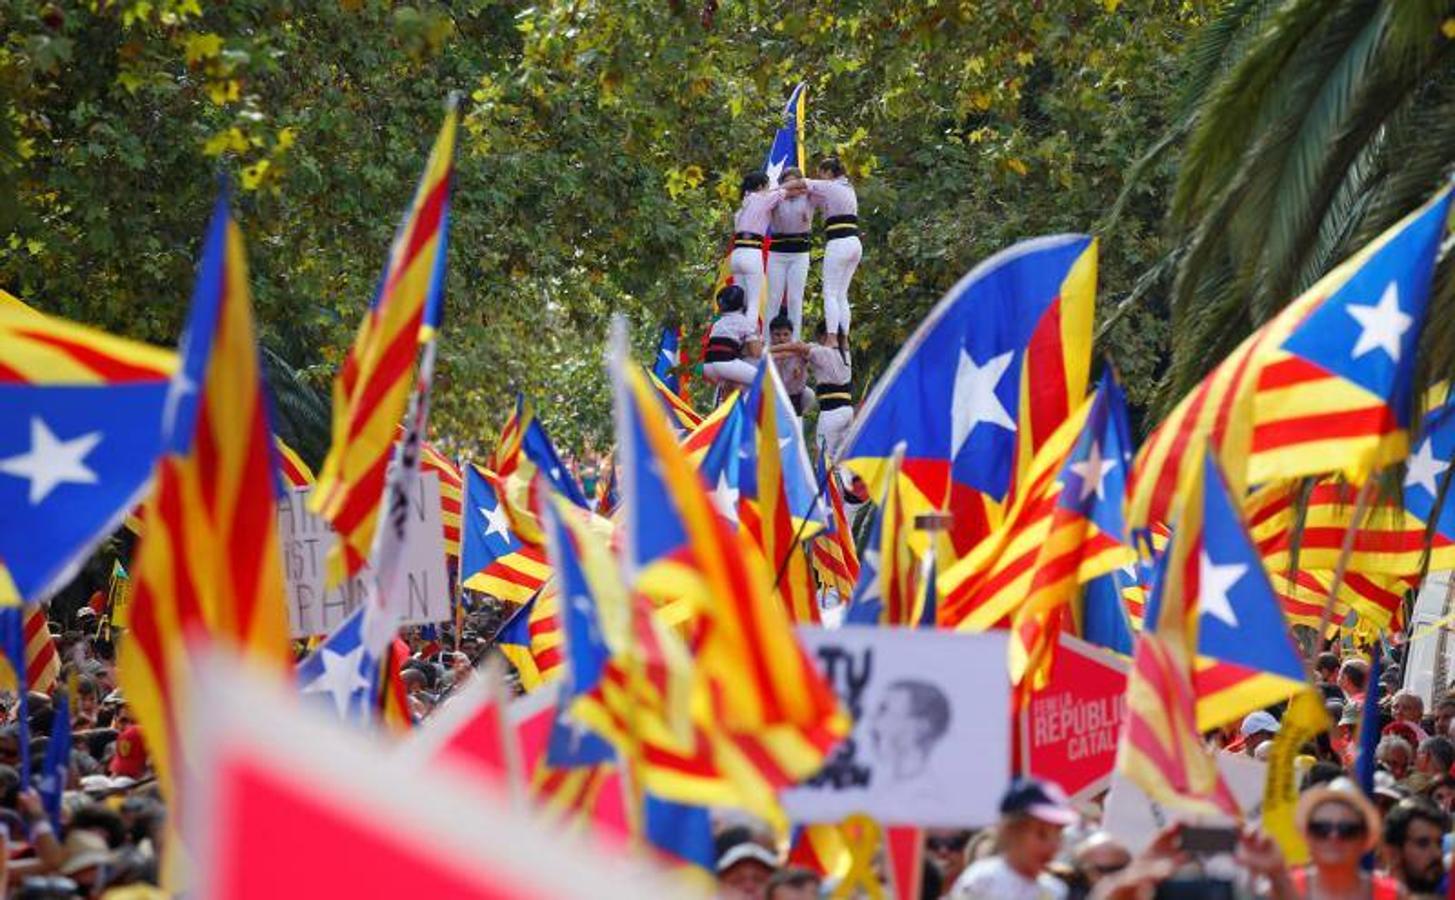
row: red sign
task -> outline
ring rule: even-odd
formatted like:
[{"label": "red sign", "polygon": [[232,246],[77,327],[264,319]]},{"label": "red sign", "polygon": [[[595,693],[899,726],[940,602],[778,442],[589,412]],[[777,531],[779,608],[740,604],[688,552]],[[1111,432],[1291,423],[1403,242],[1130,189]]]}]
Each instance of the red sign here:
[{"label": "red sign", "polygon": [[1022,771],[1058,783],[1076,800],[1088,798],[1106,789],[1115,762],[1117,745],[1124,717],[1127,662],[1113,653],[1062,634],[1045,689],[1033,693],[1021,718]]}]

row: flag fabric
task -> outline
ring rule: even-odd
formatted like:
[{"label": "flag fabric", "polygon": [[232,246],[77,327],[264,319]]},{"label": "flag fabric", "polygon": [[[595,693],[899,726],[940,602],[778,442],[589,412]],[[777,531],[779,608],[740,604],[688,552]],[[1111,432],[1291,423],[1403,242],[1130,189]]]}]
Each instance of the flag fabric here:
[{"label": "flag fabric", "polygon": [[41,776],[37,788],[43,807],[55,833],[61,833],[61,811],[62,797],[68,786],[71,762],[72,732],[68,692],[60,692],[54,700],[52,728],[42,766]]},{"label": "flag fabric", "polygon": [[710,811],[706,807],[689,805],[662,799],[648,794],[643,803],[643,835],[658,858],[669,865],[690,867],[702,877],[702,885],[711,888],[715,874],[716,855]]},{"label": "flag fabric", "polygon": [[1306,675],[1279,604],[1213,455],[1208,455],[1202,481],[1194,486],[1203,494],[1197,502],[1187,502],[1169,553],[1174,572],[1156,590],[1147,615],[1155,619],[1162,615],[1160,604],[1178,590],[1183,594],[1175,603],[1196,617],[1184,623],[1197,654],[1193,681],[1199,730],[1205,731],[1242,718],[1248,713],[1286,699],[1304,687]]},{"label": "flag fabric", "polygon": [[390,644],[384,656],[375,679],[371,685],[374,695],[374,709],[377,720],[385,730],[397,735],[409,732],[415,725],[414,715],[409,705],[407,692],[403,684],[401,674],[404,664],[408,662],[411,654],[408,645],[400,638],[396,637]]},{"label": "flag fabric", "polygon": [[957,555],[962,555],[996,523],[985,505],[1005,503],[1033,456],[1083,400],[1088,384],[1097,261],[1097,242],[1088,236],[1069,234],[1023,241],[983,261],[951,288],[907,341],[865,403],[848,438],[842,463],[859,473],[874,490],[880,490],[879,477],[895,445],[906,444],[903,471],[917,495],[914,511],[949,509],[956,514],[952,534]]},{"label": "flag fabric", "polygon": [[764,170],[768,176],[771,188],[780,184],[782,170],[790,167],[805,168],[804,125],[806,110],[806,82],[800,82],[794,88],[785,104],[783,112],[783,124],[775,133],[764,163]]},{"label": "flag fabric", "polygon": [[183,695],[193,667],[192,654],[209,646],[225,647],[249,664],[284,673],[291,664],[276,510],[279,481],[253,321],[242,235],[223,196],[219,199],[205,239],[192,306],[182,338],[179,365],[168,392],[162,419],[164,452],[146,510],[147,527],[134,556],[134,585],[128,639],[120,649],[118,680],[142,730],[165,797],[174,804],[188,763],[180,736],[190,714]]},{"label": "flag fabric", "polygon": [[25,659],[27,683],[30,690],[49,694],[58,682],[61,667],[59,655],[54,638],[50,630],[46,609],[38,605],[26,606],[23,616],[23,634],[25,645]]},{"label": "flag fabric", "polygon": [[678,395],[681,389],[680,366],[681,362],[680,355],[681,330],[679,326],[665,325],[661,329],[657,352],[651,367],[651,372],[662,385],[672,394]]},{"label": "flag fabric", "polygon": [[503,428],[488,469],[495,474],[498,497],[506,506],[517,536],[526,544],[542,546],[545,539],[536,518],[542,485],[547,485],[581,508],[589,509],[590,505],[576,480],[560,457],[547,432],[523,394],[518,394],[514,411]]},{"label": "flag fabric", "polygon": [[[0,606],[0,653],[13,673],[25,672],[26,646],[24,635],[24,609],[15,605]],[[19,772],[22,784],[29,784],[32,768],[28,706],[28,685],[16,683],[17,708],[15,721],[18,731],[17,740],[19,752]]]},{"label": "flag fabric", "polygon": [[1196,478],[1206,452],[1215,452],[1235,496],[1242,497],[1251,484],[1339,470],[1357,481],[1373,469],[1403,457],[1407,444],[1406,420],[1414,350],[1428,292],[1433,255],[1448,209],[1448,187],[1322,278],[1251,335],[1190,392],[1146,440],[1135,462],[1129,516],[1132,526],[1172,519],[1174,498],[1189,495],[1183,485]]},{"label": "flag fabric", "polygon": [[1189,677],[1190,660],[1177,637],[1145,631],[1138,637],[1126,697],[1126,720],[1118,748],[1117,769],[1161,805],[1194,814],[1236,813],[1237,807],[1220,778],[1215,761],[1202,744],[1195,717],[1195,699]]},{"label": "flag fabric", "polygon": [[496,645],[516,670],[521,688],[527,692],[532,692],[561,675],[564,663],[563,637],[560,617],[559,594],[555,586],[549,583],[512,615],[495,639]]},{"label": "flag fabric", "polygon": [[1049,532],[1037,551],[1028,593],[1014,614],[1010,647],[1010,667],[1013,684],[1022,682],[1029,674],[1041,679],[1049,670],[1050,657],[1081,584],[1135,562],[1122,514],[1127,471],[1133,454],[1125,397],[1109,365],[1086,414],[1085,424],[1059,475],[1060,487],[1050,517]]},{"label": "flag fabric", "polygon": [[900,450],[896,450],[884,479],[884,490],[875,510],[865,546],[864,560],[845,620],[849,624],[910,627],[918,623],[923,614],[924,593],[918,589],[916,574],[917,559],[909,538],[912,526],[902,495],[904,488],[898,472]]},{"label": "flag fabric", "polygon": [[1421,501],[1418,488],[1405,491],[1415,502],[1402,504],[1392,497],[1374,497],[1364,508],[1360,522],[1354,522],[1360,489],[1347,482],[1326,478],[1317,481],[1304,493],[1296,483],[1280,483],[1258,490],[1247,500],[1250,528],[1266,567],[1273,571],[1285,570],[1293,563],[1296,544],[1298,566],[1305,569],[1331,571],[1338,565],[1346,532],[1353,528],[1353,541],[1347,565],[1351,571],[1376,576],[1416,576],[1427,567],[1439,570],[1455,566],[1455,534],[1447,535],[1441,530],[1444,526],[1438,519],[1433,530],[1415,512],[1431,509]]},{"label": "flag fabric", "polygon": [[786,786],[818,770],[830,749],[847,733],[848,722],[830,686],[824,681],[793,634],[787,613],[770,593],[771,579],[759,554],[734,538],[727,522],[715,510],[701,477],[693,470],[654,401],[644,378],[626,362],[625,336],[618,336],[612,360],[616,397],[618,451],[623,493],[622,560],[633,590],[660,564],[674,562],[674,571],[687,573],[678,586],[696,597],[696,663],[711,688],[713,720],[770,784]]},{"label": "flag fabric", "polygon": [[379,659],[369,654],[363,642],[362,628],[363,610],[361,606],[344,619],[297,668],[297,681],[301,694],[314,706],[343,721],[364,725],[374,722],[382,667]]},{"label": "flag fabric", "polygon": [[460,576],[461,582],[468,589],[482,592],[513,603],[526,603],[542,586],[549,576],[550,568],[542,547],[526,545],[517,536],[492,474],[474,465],[466,465],[464,494],[461,512],[463,523]]},{"label": "flag fabric", "polygon": [[1036,562],[1050,539],[1062,485],[1061,476],[1081,436],[1092,402],[1085,399],[1039,449],[1017,487],[1017,495],[994,531],[965,556],[946,569],[941,578],[942,601],[939,614],[942,625],[970,630],[1009,626],[1012,614],[1028,598],[1037,570]]},{"label": "flag fabric", "polygon": [[1379,704],[1381,687],[1380,681],[1383,665],[1383,646],[1377,640],[1370,650],[1370,657],[1367,690],[1363,701],[1358,729],[1358,750],[1354,765],[1356,781],[1367,796],[1373,797],[1374,775],[1377,765],[1377,746],[1381,737]]},{"label": "flag fabric", "polygon": [[441,515],[445,551],[447,559],[458,561],[461,553],[461,536],[463,492],[463,476],[461,471],[453,462],[427,441],[420,444],[420,471],[425,472],[435,472],[439,480]]},{"label": "flag fabric", "polygon": [[[486,900],[526,897],[581,898],[602,896],[603,884],[624,897],[673,896],[660,880],[610,860],[598,847],[567,843],[521,809],[512,808],[506,796],[453,765],[419,766],[402,778],[399,755],[302,711],[285,693],[254,682],[248,673],[225,669],[204,672],[199,691],[208,698],[208,716],[195,735],[200,750],[195,809],[188,835],[199,847],[199,870],[207,873],[204,895],[219,900],[282,896],[420,896]],[[319,854],[331,864],[298,866],[300,847]],[[569,847],[570,865],[561,865],[562,847]]]},{"label": "flag fabric", "polygon": [[282,439],[275,436],[274,445],[278,455],[279,468],[285,484],[291,487],[307,487],[313,485],[317,479],[311,469],[301,457],[289,446]]},{"label": "flag fabric", "polygon": [[457,117],[452,100],[417,188],[393,243],[375,296],[334,383],[332,445],[320,473],[311,508],[331,523],[339,538],[330,554],[330,583],[337,583],[359,571],[372,549],[389,462],[395,454],[395,435],[415,382],[414,373],[418,344],[431,340],[440,323],[442,304]]},{"label": "flag fabric", "polygon": [[18,595],[19,599],[43,600],[70,580],[94,546],[112,532],[143,497],[162,447],[162,425],[174,359],[166,352],[41,314],[21,304],[0,307],[0,564],[0,596]]},{"label": "flag fabric", "polygon": [[1449,216],[1451,187],[1445,188],[1309,291],[1322,298],[1262,363],[1253,404],[1254,424],[1248,468],[1249,483],[1339,470],[1355,480],[1407,456],[1415,361],[1437,254]]},{"label": "flag fabric", "polygon": [[645,374],[667,410],[674,429],[685,436],[702,423],[703,417],[696,411],[688,400],[672,389],[653,371],[649,371]]},{"label": "flag fabric", "polygon": [[836,594],[840,603],[851,596],[860,574],[860,566],[851,526],[847,516],[837,470],[830,470],[825,462],[824,449],[820,447],[816,456],[815,466],[818,483],[823,486],[823,498],[828,510],[828,527],[813,542],[813,564],[819,583]]},{"label": "flag fabric", "polygon": [[1135,633],[1124,591],[1129,587],[1136,587],[1136,581],[1127,574],[1126,569],[1135,567],[1125,567],[1093,579],[1084,586],[1075,630],[1083,640],[1120,654],[1130,656],[1134,648]]},{"label": "flag fabric", "polygon": [[[795,623],[816,623],[821,618],[802,542],[814,537],[827,526],[827,517],[797,417],[774,365],[766,359],[759,365],[758,374],[741,401],[738,427],[721,430],[699,469],[702,478],[713,487],[718,508],[736,506],[736,512],[723,514],[739,525],[764,555],[777,594]],[[722,491],[731,490],[736,497],[724,496]]]}]

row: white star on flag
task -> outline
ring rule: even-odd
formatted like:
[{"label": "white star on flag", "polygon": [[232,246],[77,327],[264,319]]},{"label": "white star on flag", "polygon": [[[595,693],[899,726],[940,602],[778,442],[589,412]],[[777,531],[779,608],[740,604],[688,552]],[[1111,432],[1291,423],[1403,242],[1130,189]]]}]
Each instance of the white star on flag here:
[{"label": "white star on flag", "polygon": [[1434,496],[1438,493],[1437,478],[1449,468],[1449,463],[1436,458],[1433,452],[1432,441],[1428,436],[1414,454],[1407,459],[1407,473],[1404,483],[1405,487],[1420,486]]},{"label": "white star on flag", "polygon": [[31,443],[29,452],[9,457],[0,461],[0,471],[13,476],[29,480],[28,502],[33,506],[39,504],[58,486],[63,483],[94,484],[98,482],[97,474],[84,463],[86,457],[102,439],[102,432],[90,432],[65,441],[59,440],[41,417],[33,416],[30,421]]},{"label": "white star on flag", "polygon": [[1209,555],[1204,551],[1199,556],[1199,601],[1202,614],[1217,618],[1231,627],[1238,627],[1238,621],[1227,592],[1247,573],[1248,565],[1237,563],[1219,565],[1213,563]]},{"label": "white star on flag", "polygon": [[304,693],[326,692],[332,696],[338,715],[342,718],[347,716],[350,702],[356,693],[369,687],[369,682],[361,670],[365,649],[362,644],[345,654],[341,654],[325,647],[321,649],[321,660],[324,670],[322,675],[302,687]]},{"label": "white star on flag", "polygon": [[983,422],[1001,427],[1012,432],[1016,430],[1015,422],[994,391],[1013,361],[1014,353],[1008,352],[992,358],[983,365],[977,364],[966,351],[961,350],[952,392],[952,436],[951,455],[956,458],[976,425]]},{"label": "white star on flag", "polygon": [[1390,281],[1376,306],[1349,304],[1346,308],[1362,329],[1351,353],[1351,357],[1356,359],[1376,349],[1381,349],[1394,361],[1400,361],[1403,335],[1413,326],[1413,317],[1402,311],[1400,307],[1397,284]]},{"label": "white star on flag", "polygon": [[486,523],[485,536],[497,535],[508,541],[510,537],[510,527],[508,519],[502,504],[498,502],[493,509],[488,509],[484,506],[479,506],[478,508]]},{"label": "white star on flag", "polygon": [[737,507],[740,495],[740,489],[729,485],[726,473],[724,472],[719,475],[718,481],[711,495],[714,504],[723,516],[734,522],[738,522],[738,514]]},{"label": "white star on flag", "polygon": [[777,187],[780,182],[781,173],[785,167],[787,160],[786,155],[784,158],[774,161],[767,167],[766,172],[769,182],[770,187]]},{"label": "white star on flag", "polygon": [[1084,501],[1094,493],[1098,499],[1105,499],[1104,482],[1106,476],[1119,465],[1116,459],[1103,459],[1098,441],[1092,441],[1087,459],[1073,463],[1070,467],[1080,480],[1080,492],[1079,501]]}]

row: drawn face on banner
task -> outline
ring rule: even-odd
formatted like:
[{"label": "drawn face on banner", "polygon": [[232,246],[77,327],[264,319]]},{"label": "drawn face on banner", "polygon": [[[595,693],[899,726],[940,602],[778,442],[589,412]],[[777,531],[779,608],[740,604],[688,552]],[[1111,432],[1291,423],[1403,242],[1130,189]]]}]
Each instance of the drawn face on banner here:
[{"label": "drawn face on banner", "polygon": [[930,682],[916,680],[899,680],[888,685],[880,697],[868,721],[868,734],[881,769],[889,780],[899,782],[914,780],[924,775],[928,769],[932,751],[950,729],[950,704],[943,691]]}]

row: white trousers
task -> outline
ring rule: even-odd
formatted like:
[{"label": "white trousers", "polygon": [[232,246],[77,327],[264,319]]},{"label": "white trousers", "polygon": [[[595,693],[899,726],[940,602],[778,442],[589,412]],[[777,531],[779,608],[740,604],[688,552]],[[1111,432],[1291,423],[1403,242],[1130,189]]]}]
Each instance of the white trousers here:
[{"label": "white trousers", "polygon": [[727,361],[707,362],[703,364],[703,374],[709,381],[726,382],[746,386],[752,384],[757,372],[757,367],[745,359],[736,359]]},{"label": "white trousers", "polygon": [[786,294],[788,315],[793,325],[793,340],[800,340],[803,314],[803,300],[809,268],[810,253],[782,253],[770,251],[767,270],[767,299],[765,322],[770,324],[780,312]]},{"label": "white trousers", "polygon": [[826,241],[822,272],[824,315],[828,333],[833,336],[841,327],[845,334],[849,333],[851,316],[848,292],[851,280],[860,262],[862,254],[862,245],[858,236],[853,236]]},{"label": "white trousers", "polygon": [[853,406],[842,406],[831,410],[820,410],[817,422],[816,440],[824,449],[828,459],[836,463],[840,458],[853,418]]},{"label": "white trousers", "polygon": [[763,255],[761,249],[740,247],[734,249],[729,259],[734,283],[744,290],[746,304],[746,312],[750,320],[757,322],[765,279]]}]

